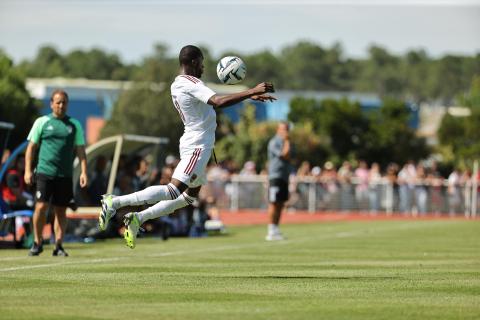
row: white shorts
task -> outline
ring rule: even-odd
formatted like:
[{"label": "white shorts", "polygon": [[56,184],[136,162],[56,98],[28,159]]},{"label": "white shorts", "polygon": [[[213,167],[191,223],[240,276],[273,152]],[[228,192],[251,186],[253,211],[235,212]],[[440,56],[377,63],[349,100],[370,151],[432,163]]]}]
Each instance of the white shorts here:
[{"label": "white shorts", "polygon": [[207,183],[206,176],[206,168],[210,158],[213,149],[193,148],[195,149],[190,149],[180,150],[180,161],[177,166],[174,172],[172,177],[182,182],[187,185],[191,188],[197,187]]}]

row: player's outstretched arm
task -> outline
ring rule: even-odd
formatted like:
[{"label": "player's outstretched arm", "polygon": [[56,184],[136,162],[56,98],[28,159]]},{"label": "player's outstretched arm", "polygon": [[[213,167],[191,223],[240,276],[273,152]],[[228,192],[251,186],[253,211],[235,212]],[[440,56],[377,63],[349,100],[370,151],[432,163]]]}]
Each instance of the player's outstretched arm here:
[{"label": "player's outstretched arm", "polygon": [[274,87],[272,83],[263,82],[259,84],[253,88],[237,93],[226,95],[215,95],[210,98],[208,102],[211,105],[216,108],[222,108],[230,106],[245,100],[249,98],[259,101],[272,101],[276,98],[265,93],[275,92]]}]

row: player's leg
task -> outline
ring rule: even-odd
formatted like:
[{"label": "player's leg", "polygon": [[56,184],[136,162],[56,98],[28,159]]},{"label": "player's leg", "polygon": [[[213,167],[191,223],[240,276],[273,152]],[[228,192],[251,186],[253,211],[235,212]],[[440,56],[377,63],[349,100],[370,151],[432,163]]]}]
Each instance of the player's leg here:
[{"label": "player's leg", "polygon": [[68,253],[64,250],[63,245],[63,241],[66,231],[67,226],[67,222],[66,211],[67,207],[63,206],[54,206],[54,210],[55,218],[54,222],[55,242],[55,248],[53,251],[53,256],[68,256]]},{"label": "player's leg", "polygon": [[37,174],[35,178],[36,178],[36,186],[35,199],[36,201],[33,218],[34,242],[29,252],[29,256],[36,256],[42,253],[43,249],[43,230],[46,223],[46,214],[51,196],[53,192],[53,178],[41,174]]},{"label": "player's leg", "polygon": [[170,214],[177,210],[192,204],[196,199],[200,190],[201,186],[193,188],[189,188],[178,197],[176,199],[158,202],[158,203],[142,211],[137,213],[140,222],[143,223],[146,221]]},{"label": "player's leg", "polygon": [[288,183],[280,179],[272,179],[269,184],[268,194],[269,198],[268,210],[269,222],[267,232],[266,240],[268,241],[283,240],[284,238],[280,231],[279,226],[281,216],[285,203],[288,199]]},{"label": "player's leg", "polygon": [[134,248],[137,234],[141,224],[146,221],[170,214],[179,209],[191,204],[195,201],[201,186],[206,182],[206,176],[205,172],[211,153],[211,149],[204,150],[199,148],[181,151],[181,159],[174,172],[171,183],[184,192],[175,199],[162,201],[140,212],[133,212],[126,215],[125,218],[126,229],[124,235],[127,244],[130,248]]},{"label": "player's leg", "polygon": [[169,185],[164,185],[150,186],[143,190],[126,195],[120,196],[116,196],[109,194],[102,196],[101,203],[102,209],[99,216],[99,226],[101,230],[105,230],[107,228],[109,220],[115,215],[117,209],[127,206],[135,206],[148,204],[149,205],[159,202],[159,201],[176,199],[184,190],[179,189],[179,187],[172,183],[167,184]]},{"label": "player's leg", "polygon": [[46,213],[48,206],[48,202],[40,201],[36,202],[33,217],[34,241],[34,242],[29,252],[29,256],[36,256],[40,254],[43,250],[43,229],[45,225],[46,221]]},{"label": "player's leg", "polygon": [[73,197],[72,178],[59,178],[54,179],[53,183],[54,187],[52,198],[52,200],[54,215],[55,248],[53,251],[53,256],[68,256],[67,252],[63,249],[63,240],[66,232],[67,224],[66,210]]},{"label": "player's leg", "polygon": [[170,214],[177,210],[187,206],[193,204],[197,196],[200,189],[200,186],[192,189],[188,189],[175,199],[162,201],[140,212],[133,212],[125,215],[124,220],[126,227],[124,237],[128,246],[133,249],[135,246],[136,238],[141,225],[146,221]]},{"label": "player's leg", "polygon": [[281,240],[285,239],[284,238],[279,229],[279,224],[282,211],[284,206],[284,202],[278,202],[276,203],[269,203],[268,207],[268,211],[269,221],[266,239],[268,241]]}]

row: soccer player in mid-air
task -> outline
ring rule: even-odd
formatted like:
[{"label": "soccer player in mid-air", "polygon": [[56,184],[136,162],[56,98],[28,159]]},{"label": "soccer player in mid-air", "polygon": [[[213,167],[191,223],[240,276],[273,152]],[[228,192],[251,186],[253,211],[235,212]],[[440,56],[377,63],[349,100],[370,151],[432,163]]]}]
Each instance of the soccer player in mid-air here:
[{"label": "soccer player in mid-air", "polygon": [[119,208],[127,206],[152,205],[141,212],[132,212],[125,215],[124,220],[126,227],[124,235],[127,246],[133,249],[135,247],[137,234],[141,225],[146,221],[170,214],[176,210],[191,204],[196,200],[202,185],[206,183],[206,168],[214,147],[216,124],[216,114],[215,109],[230,106],[250,98],[250,99],[264,102],[277,100],[267,93],[275,92],[273,84],[265,82],[259,84],[253,88],[237,93],[226,95],[219,95],[205,85],[200,79],[204,69],[202,51],[197,47],[190,44],[181,49],[179,54],[180,72],[171,86],[171,94],[174,106],[177,110],[184,125],[184,133],[180,139],[180,161],[175,170],[170,183],[166,185],[151,186],[143,190],[123,196],[104,195],[101,201],[102,210],[99,216],[99,226],[101,230],[105,230],[109,221]]}]

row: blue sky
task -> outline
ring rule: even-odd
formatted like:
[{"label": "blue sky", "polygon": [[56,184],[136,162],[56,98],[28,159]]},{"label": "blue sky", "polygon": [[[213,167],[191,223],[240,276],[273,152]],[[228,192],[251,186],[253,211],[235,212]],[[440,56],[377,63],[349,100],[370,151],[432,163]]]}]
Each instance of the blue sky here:
[{"label": "blue sky", "polygon": [[251,53],[266,49],[277,51],[300,40],[309,40],[324,46],[330,46],[337,42],[341,43],[347,56],[354,57],[365,56],[369,45],[378,44],[399,55],[410,49],[425,49],[430,56],[436,57],[451,53],[470,55],[480,52],[480,0],[357,0],[300,0],[296,1],[286,0],[220,0],[140,0],[136,1],[92,0],[36,0],[0,0],[0,47],[17,62],[25,58],[32,58],[41,44],[53,44],[62,54],[76,48],[87,49],[98,47],[118,54],[125,62],[137,62],[152,52],[153,44],[159,42],[167,44],[174,55],[184,44],[200,44],[209,47],[214,55],[218,56],[229,49],[244,53]]}]

